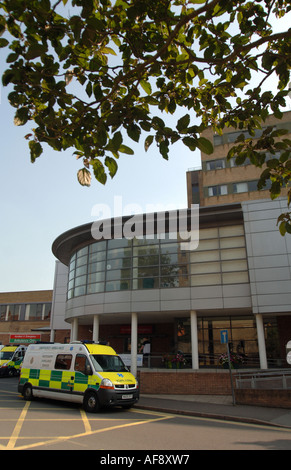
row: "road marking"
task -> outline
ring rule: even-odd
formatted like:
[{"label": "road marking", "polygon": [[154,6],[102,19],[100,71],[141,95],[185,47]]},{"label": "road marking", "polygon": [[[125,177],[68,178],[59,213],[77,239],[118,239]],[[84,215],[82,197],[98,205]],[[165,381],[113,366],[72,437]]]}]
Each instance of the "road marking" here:
[{"label": "road marking", "polygon": [[80,409],[81,415],[84,425],[85,431],[86,433],[90,433],[91,431],[91,426],[85,411],[82,409]]},{"label": "road marking", "polygon": [[[164,416],[159,418],[155,418],[132,423],[122,424],[89,432],[85,432],[73,435],[65,436],[59,436],[53,439],[48,439],[41,442],[19,446],[14,450],[22,450],[29,449],[46,445],[50,445],[63,442],[69,440],[87,436],[91,436],[95,434],[98,434],[119,429],[145,424],[152,422],[155,422],[168,419],[172,419],[172,416]],[[27,438],[25,439],[36,439],[34,438]]]},{"label": "road marking", "polygon": [[20,432],[27,413],[28,409],[30,405],[30,402],[26,402],[24,407],[17,422],[15,426],[12,434],[6,448],[8,450],[10,450],[14,448],[18,437]]}]

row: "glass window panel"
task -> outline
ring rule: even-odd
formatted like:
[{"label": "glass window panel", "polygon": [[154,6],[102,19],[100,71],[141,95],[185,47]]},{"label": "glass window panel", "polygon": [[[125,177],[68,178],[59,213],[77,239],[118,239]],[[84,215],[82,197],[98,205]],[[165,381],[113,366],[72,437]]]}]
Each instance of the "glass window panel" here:
[{"label": "glass window panel", "polygon": [[218,238],[218,229],[216,228],[210,228],[208,229],[203,229],[199,231],[199,240],[201,240],[213,238]]},{"label": "glass window panel", "polygon": [[197,274],[202,273],[200,274],[209,273],[215,273],[220,272],[220,263],[218,262],[214,262],[210,263],[203,263],[191,264],[191,274]]},{"label": "glass window panel", "polygon": [[244,229],[242,225],[237,225],[235,226],[230,226],[220,227],[219,229],[219,233],[220,237],[226,237],[235,236],[244,235]]},{"label": "glass window panel", "polygon": [[117,259],[113,259],[107,260],[107,270],[121,268],[126,268],[131,267],[131,258],[121,258]]},{"label": "glass window panel", "polygon": [[222,270],[223,272],[238,271],[246,271],[247,269],[247,261],[245,260],[235,260],[231,261],[223,261],[222,264]]},{"label": "glass window panel", "polygon": [[233,183],[233,192],[235,193],[239,193],[248,192],[248,186],[247,182],[243,183]]},{"label": "glass window panel", "polygon": [[83,256],[87,256],[88,252],[88,247],[85,247],[81,249],[76,253],[78,259],[79,258]]},{"label": "glass window panel", "polygon": [[67,294],[68,299],[70,299],[74,297],[74,293],[73,288],[72,290],[68,290],[68,296]]},{"label": "glass window panel", "polygon": [[199,251],[203,251],[213,249],[219,249],[219,240],[217,239],[211,239],[209,240],[200,240],[197,248],[195,251],[195,252]]},{"label": "glass window panel", "polygon": [[127,247],[131,246],[131,240],[125,239],[127,238],[124,238],[120,239],[114,239],[108,240],[108,250],[115,248]]},{"label": "glass window panel", "polygon": [[51,304],[45,304],[44,311],[44,320],[46,320],[50,318],[51,314]]},{"label": "glass window panel", "polygon": [[145,246],[138,246],[134,247],[133,254],[135,256],[144,256],[158,254],[159,252],[159,245],[155,245],[157,244],[153,245]]},{"label": "glass window panel", "polygon": [[234,237],[232,238],[222,238],[220,241],[221,246],[222,250],[223,248],[240,247],[244,247],[245,245],[245,241],[244,237]]},{"label": "glass window panel", "polygon": [[157,277],[152,277],[148,278],[140,278],[136,280],[133,281],[133,288],[136,289],[152,289],[159,288],[159,278]]},{"label": "glass window panel", "polygon": [[101,261],[103,262],[97,262],[90,264],[89,263],[88,270],[89,273],[99,271],[105,271],[105,261]]},{"label": "glass window panel", "polygon": [[86,274],[87,270],[87,265],[84,265],[76,269],[75,276],[80,276]]},{"label": "glass window panel", "polygon": [[246,283],[250,282],[249,281],[247,272],[236,272],[238,273],[233,272],[231,273],[224,273],[223,276],[223,283],[226,284]]},{"label": "glass window panel", "polygon": [[142,267],[134,269],[134,277],[151,277],[158,276],[159,274],[159,268],[158,266],[156,267]]},{"label": "glass window panel", "polygon": [[134,260],[133,262],[135,266],[143,266],[158,265],[159,263],[159,256],[157,253],[156,255],[152,255],[144,256],[138,258],[134,258]]},{"label": "glass window panel", "polygon": [[90,284],[103,281],[105,280],[105,272],[95,272],[97,273],[92,273],[88,275],[88,284]]},{"label": "glass window panel", "polygon": [[79,267],[85,264],[87,264],[87,256],[83,256],[83,257],[78,258],[76,263],[76,267]]},{"label": "glass window panel", "polygon": [[94,243],[90,245],[89,250],[89,252],[92,256],[93,254],[93,253],[101,251],[106,251],[106,241],[99,241],[101,242]]},{"label": "glass window panel", "polygon": [[131,248],[115,248],[117,249],[109,250],[107,254],[107,257],[108,261],[110,259],[127,257],[131,256]]},{"label": "glass window panel", "polygon": [[231,249],[227,249],[221,250],[221,258],[222,260],[239,259],[245,259],[246,257],[246,249],[244,248],[233,248]]},{"label": "glass window panel", "polygon": [[124,269],[120,270],[113,270],[107,271],[106,276],[107,281],[114,280],[120,280],[131,277],[131,270],[129,269]]},{"label": "glass window panel", "polygon": [[69,290],[73,288],[74,286],[74,279],[72,279],[68,284],[68,288]]},{"label": "glass window panel", "polygon": [[161,255],[161,263],[162,265],[167,264],[177,264],[179,260],[179,254],[177,253],[173,254],[165,254]]},{"label": "glass window panel", "polygon": [[180,249],[180,244],[176,243],[167,243],[169,244],[161,245],[161,253],[164,254],[173,253],[177,253]]},{"label": "glass window panel", "polygon": [[191,278],[191,286],[198,286],[217,285],[221,284],[221,275],[219,274],[201,274],[199,275],[192,275]]},{"label": "glass window panel", "polygon": [[99,251],[101,252],[96,252],[91,254],[89,257],[89,263],[98,262],[100,262],[106,259],[106,252],[104,251]]},{"label": "glass window panel", "polygon": [[5,321],[6,319],[6,315],[7,305],[1,305],[0,308],[0,321]]},{"label": "glass window panel", "polygon": [[43,304],[30,304],[29,315],[29,320],[41,320],[42,318],[42,310]]},{"label": "glass window panel", "polygon": [[74,290],[74,296],[76,296],[85,295],[86,293],[86,286],[79,286],[81,287],[76,287]]},{"label": "glass window panel", "polygon": [[75,275],[75,271],[74,270],[69,273],[69,278],[68,276],[69,281],[73,279],[74,279]]},{"label": "glass window panel", "polygon": [[69,269],[71,271],[75,269],[75,264],[76,264],[75,260],[74,260],[70,262]]},{"label": "glass window panel", "polygon": [[104,282],[99,282],[101,283],[89,284],[88,287],[88,294],[103,292],[104,292]]},{"label": "glass window panel", "polygon": [[213,250],[212,251],[208,251],[196,252],[196,251],[191,253],[191,262],[196,262],[196,263],[208,261],[219,261],[220,257],[220,255],[219,251]]},{"label": "glass window panel", "polygon": [[87,276],[81,276],[76,278],[75,279],[75,286],[85,285],[86,284],[86,280]]},{"label": "glass window panel", "polygon": [[131,287],[131,280],[127,280],[125,279],[126,280],[122,280],[110,281],[106,282],[106,291],[116,291],[129,290]]}]

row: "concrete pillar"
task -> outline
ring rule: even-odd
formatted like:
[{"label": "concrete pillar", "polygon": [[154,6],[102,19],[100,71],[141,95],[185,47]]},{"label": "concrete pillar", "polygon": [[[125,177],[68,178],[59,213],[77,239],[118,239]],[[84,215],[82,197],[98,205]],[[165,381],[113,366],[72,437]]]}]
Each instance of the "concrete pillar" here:
[{"label": "concrete pillar", "polygon": [[263,319],[261,314],[256,314],[256,319],[257,333],[259,352],[260,364],[260,368],[262,369],[266,369],[268,368],[265,342],[264,328],[263,323]]},{"label": "concrete pillar", "polygon": [[97,343],[99,340],[99,317],[98,315],[94,315],[93,320],[93,327],[92,340]]},{"label": "concrete pillar", "polygon": [[71,341],[77,341],[78,337],[78,318],[74,318],[71,327]]},{"label": "concrete pillar", "polygon": [[196,370],[199,369],[199,364],[198,343],[198,331],[197,312],[193,310],[190,313],[191,334],[191,339],[192,359],[192,369]]},{"label": "concrete pillar", "polygon": [[132,313],[131,318],[131,372],[135,377],[137,374],[137,349],[138,343],[137,345],[138,331],[138,322],[137,313]]},{"label": "concrete pillar", "polygon": [[51,329],[50,336],[50,342],[54,342],[55,340],[55,330],[53,329]]}]

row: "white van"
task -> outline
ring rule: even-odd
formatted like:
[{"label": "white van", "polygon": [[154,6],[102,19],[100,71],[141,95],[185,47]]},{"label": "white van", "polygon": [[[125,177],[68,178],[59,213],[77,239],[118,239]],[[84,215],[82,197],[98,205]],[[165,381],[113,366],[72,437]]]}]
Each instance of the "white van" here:
[{"label": "white van", "polygon": [[33,397],[41,397],[50,398],[83,404],[86,411],[95,412],[104,406],[111,406],[120,405],[125,408],[129,408],[139,400],[139,388],[137,380],[128,370],[121,359],[111,347],[96,343],[73,342],[66,344],[33,344],[28,346],[23,363],[19,381],[18,390],[27,401]]}]

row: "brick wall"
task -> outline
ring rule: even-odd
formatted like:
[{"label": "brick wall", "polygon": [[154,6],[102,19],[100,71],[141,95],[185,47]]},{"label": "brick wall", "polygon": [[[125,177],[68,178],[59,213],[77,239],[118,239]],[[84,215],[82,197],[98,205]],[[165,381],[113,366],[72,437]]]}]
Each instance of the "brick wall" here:
[{"label": "brick wall", "polygon": [[268,407],[279,408],[286,408],[290,409],[291,405],[291,390],[264,390],[245,389],[241,390],[235,390],[235,397],[237,405],[251,405]]},{"label": "brick wall", "polygon": [[220,395],[231,395],[231,386],[229,372],[222,370],[218,372],[197,372],[178,370],[173,370],[171,371],[139,371],[138,376],[140,384],[140,391],[144,394],[173,394]]}]

